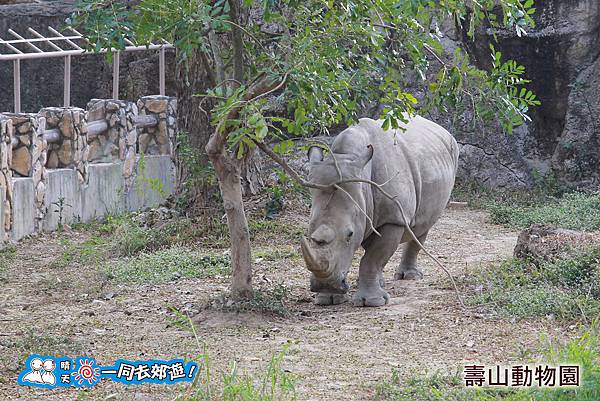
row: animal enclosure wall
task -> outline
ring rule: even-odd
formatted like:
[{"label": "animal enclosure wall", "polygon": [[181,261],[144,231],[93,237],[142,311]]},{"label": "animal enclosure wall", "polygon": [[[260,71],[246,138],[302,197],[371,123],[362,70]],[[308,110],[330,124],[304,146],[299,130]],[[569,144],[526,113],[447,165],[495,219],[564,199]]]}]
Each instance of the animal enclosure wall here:
[{"label": "animal enclosure wall", "polygon": [[[76,108],[44,108],[38,113],[0,113],[0,243],[19,239],[37,232],[56,230],[60,225],[100,219],[107,215],[139,210],[160,205],[174,190],[175,175],[172,155],[173,143],[176,131],[176,99],[164,96],[149,96],[135,102],[95,99],[89,102],[87,110]],[[149,146],[145,139],[149,133],[154,133],[152,142],[160,146]],[[142,115],[138,115],[138,104],[142,106]],[[139,138],[145,140],[141,145]]]}]

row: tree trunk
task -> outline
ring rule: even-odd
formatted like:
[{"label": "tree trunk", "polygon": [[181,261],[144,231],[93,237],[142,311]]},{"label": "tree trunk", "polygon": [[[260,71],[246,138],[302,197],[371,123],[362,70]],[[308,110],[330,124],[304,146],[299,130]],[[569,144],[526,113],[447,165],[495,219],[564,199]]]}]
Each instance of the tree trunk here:
[{"label": "tree trunk", "polygon": [[210,123],[210,117],[208,113],[214,106],[214,100],[194,96],[201,93],[206,93],[208,89],[214,87],[214,80],[210,63],[200,49],[193,52],[189,60],[178,61],[176,70],[178,107],[178,125],[180,133],[178,133],[178,145],[176,155],[178,194],[184,193],[189,201],[188,208],[205,207],[209,199],[211,190],[206,182],[206,175],[199,175],[192,172],[191,166],[186,165],[180,154],[183,141],[180,132],[188,136],[187,146],[190,146],[194,156],[194,162],[200,164],[208,173],[208,159],[205,148],[214,129]]},{"label": "tree trunk", "polygon": [[252,294],[252,277],[251,252],[249,231],[242,198],[242,191],[240,175],[240,166],[227,155],[224,150],[216,153],[212,152],[209,143],[207,151],[212,162],[219,181],[219,185],[227,218],[228,227],[230,235],[231,249],[232,284],[231,288],[232,298],[237,300],[250,298]]},{"label": "tree trunk", "polygon": [[242,192],[244,196],[258,195],[265,185],[263,177],[264,172],[262,171],[263,161],[260,154],[252,149],[247,151],[247,153],[243,159],[241,159],[241,178]]}]

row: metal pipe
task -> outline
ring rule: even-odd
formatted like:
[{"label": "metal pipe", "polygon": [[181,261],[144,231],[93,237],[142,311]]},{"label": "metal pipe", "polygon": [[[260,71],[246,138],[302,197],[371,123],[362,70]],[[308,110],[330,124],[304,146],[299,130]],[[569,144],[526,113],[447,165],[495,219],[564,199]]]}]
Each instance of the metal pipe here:
[{"label": "metal pipe", "polygon": [[114,100],[118,100],[119,92],[119,63],[120,55],[119,51],[117,51],[113,53],[113,91],[112,95]]},{"label": "metal pipe", "polygon": [[20,60],[17,59],[13,61],[13,67],[14,89],[14,113],[21,113],[21,101],[20,78]]},{"label": "metal pipe", "polygon": [[[61,33],[50,26],[48,26],[49,31],[60,37],[73,47],[78,50],[85,50],[78,45],[69,39],[65,36],[61,34]],[[77,38],[80,39],[82,38]]]},{"label": "metal pipe", "polygon": [[8,29],[8,32],[19,39],[25,41],[24,43],[25,43],[35,51],[38,53],[42,53],[43,51],[32,43],[31,42],[31,41],[26,39],[17,33],[13,30],[12,29]]},{"label": "metal pipe", "polygon": [[71,55],[66,55],[64,61],[64,70],[63,93],[63,103],[64,107],[69,107],[71,102],[70,102],[71,72]]},{"label": "metal pipe", "polygon": [[[45,130],[43,131],[43,135],[44,139],[49,143],[52,143],[59,142],[61,137],[60,130],[57,128],[53,129]],[[18,145],[20,141],[18,137],[14,136],[11,139],[11,144],[12,148],[14,148]]]},{"label": "metal pipe", "polygon": [[23,52],[19,50],[19,49],[15,47],[10,44],[10,41],[6,41],[1,38],[0,39],[0,44],[3,44],[9,48],[13,51],[18,54],[23,54]]},{"label": "metal pipe", "polygon": [[[56,40],[79,39],[83,39],[79,36],[64,36],[48,37],[44,37],[38,33],[39,36],[36,38],[25,38],[21,37],[17,40],[2,40],[2,43],[7,44],[14,44],[34,42],[42,42],[52,40]],[[34,30],[32,28],[28,28],[28,30],[31,29],[30,32]],[[12,32],[13,36],[18,34]]]},{"label": "metal pipe", "polygon": [[29,26],[27,30],[37,37],[37,39],[29,39],[27,40],[31,42],[36,41],[45,41],[45,42],[56,50],[60,51],[64,51],[65,50],[61,48],[52,42],[50,41],[55,38],[46,38],[38,32]]},{"label": "metal pipe", "polygon": [[134,117],[134,122],[137,128],[142,128],[156,126],[158,125],[159,120],[157,116],[155,115],[138,115]]},{"label": "metal pipe", "polygon": [[88,137],[92,137],[97,136],[102,133],[108,130],[108,124],[106,120],[97,120],[95,121],[91,121],[87,123],[87,127]]},{"label": "metal pipe", "polygon": [[[108,122],[105,120],[95,120],[87,123],[87,127],[88,137],[94,137],[100,135],[108,130]],[[134,117],[134,122],[137,128],[151,127],[158,125],[159,119],[156,115],[139,115]],[[44,130],[42,134],[47,143],[55,143],[60,141],[61,137],[60,129],[56,128],[52,129]],[[11,139],[12,148],[15,148],[19,143],[19,138],[14,135]]]},{"label": "metal pipe", "polygon": [[159,51],[159,94],[162,96],[166,95],[165,94],[165,50],[166,49],[162,48]]},{"label": "metal pipe", "polygon": [[[88,52],[84,50],[74,50],[52,51],[41,53],[29,53],[9,54],[0,54],[0,61],[6,61],[26,59],[37,59],[48,58],[63,57],[67,55],[83,55],[103,54],[107,52],[105,48],[97,52]],[[124,49],[124,51],[138,51],[157,50],[161,48],[169,49],[174,47],[163,45],[150,45],[146,46],[129,46]],[[0,40],[0,45],[3,44]]]}]

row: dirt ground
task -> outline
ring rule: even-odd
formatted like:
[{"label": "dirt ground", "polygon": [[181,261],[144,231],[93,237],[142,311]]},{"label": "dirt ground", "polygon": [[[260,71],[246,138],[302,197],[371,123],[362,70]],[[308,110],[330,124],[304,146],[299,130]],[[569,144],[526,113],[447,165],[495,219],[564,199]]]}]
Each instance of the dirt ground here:
[{"label": "dirt ground", "polygon": [[[18,244],[16,257],[0,281],[0,400],[172,400],[184,386],[145,385],[132,387],[104,382],[86,391],[32,389],[18,386],[16,380],[26,353],[42,349],[56,355],[92,355],[101,364],[112,364],[118,358],[134,360],[192,357],[202,352],[191,333],[174,325],[169,307],[174,307],[193,316],[199,340],[206,344],[214,371],[226,370],[234,360],[242,371],[263,370],[273,354],[289,343],[291,345],[282,367],[298,376],[298,400],[360,400],[373,398],[377,382],[390,378],[393,368],[403,377],[439,370],[454,371],[467,361],[485,364],[507,364],[524,360],[523,350],[536,349],[542,332],[560,340],[568,336],[570,330],[546,319],[511,322],[460,308],[444,274],[423,254],[418,259],[426,277],[421,281],[393,282],[393,269],[400,261],[401,251],[397,252],[385,271],[386,287],[392,297],[389,305],[381,308],[357,308],[348,304],[326,307],[313,306],[308,288],[308,274],[300,258],[295,257],[274,261],[259,261],[255,267],[255,281],[282,281],[291,291],[287,303],[292,315],[286,318],[254,313],[236,314],[201,308],[209,298],[227,290],[228,278],[182,279],[167,284],[117,285],[109,283],[93,268],[75,265],[58,268],[51,262],[59,257],[67,241],[83,242],[89,234],[74,231],[31,238]],[[428,238],[427,245],[450,269],[455,276],[460,276],[482,264],[509,257],[516,242],[517,233],[489,223],[486,212],[459,208],[447,210]],[[306,224],[306,217],[288,216],[296,224]],[[356,282],[355,270],[349,282]]]}]

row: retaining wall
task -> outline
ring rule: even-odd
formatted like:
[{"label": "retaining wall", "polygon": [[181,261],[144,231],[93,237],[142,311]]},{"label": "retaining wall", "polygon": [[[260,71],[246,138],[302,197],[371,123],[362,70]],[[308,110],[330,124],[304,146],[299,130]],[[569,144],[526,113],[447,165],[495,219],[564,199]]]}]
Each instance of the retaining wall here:
[{"label": "retaining wall", "polygon": [[18,240],[31,234],[56,230],[60,225],[101,219],[107,215],[159,206],[174,192],[175,172],[172,152],[176,130],[176,99],[163,96],[147,96],[135,102],[95,99],[89,102],[86,110],[75,108],[46,108],[35,114],[0,113],[0,243]]}]

